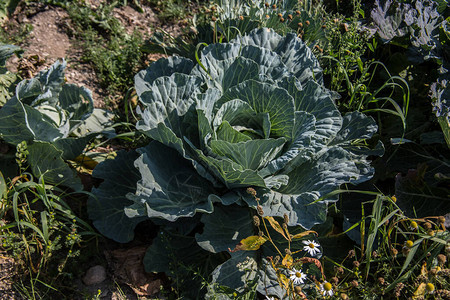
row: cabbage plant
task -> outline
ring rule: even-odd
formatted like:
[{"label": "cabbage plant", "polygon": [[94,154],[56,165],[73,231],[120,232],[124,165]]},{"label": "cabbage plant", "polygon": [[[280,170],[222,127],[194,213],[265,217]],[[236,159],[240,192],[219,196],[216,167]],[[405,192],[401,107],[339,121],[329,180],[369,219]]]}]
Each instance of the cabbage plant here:
[{"label": "cabbage plant", "polygon": [[[27,160],[33,174],[38,177],[42,176],[47,183],[60,184],[71,187],[76,190],[82,189],[81,183],[74,170],[66,164],[64,160],[73,160],[82,153],[88,142],[101,132],[112,135],[115,130],[105,128],[110,125],[112,114],[102,109],[94,109],[91,91],[83,87],[79,87],[73,84],[65,84],[64,71],[67,63],[63,60],[55,62],[48,70],[42,71],[33,78],[19,82],[16,86],[14,96],[4,104],[0,111],[0,139],[15,146],[24,141],[28,144],[28,155]],[[0,156],[0,161],[8,158]]]},{"label": "cabbage plant", "polygon": [[[133,230],[138,223],[149,218],[178,235],[173,240],[177,255],[187,255],[196,246],[199,253],[218,253],[234,249],[241,239],[253,234],[252,216],[259,203],[265,216],[279,217],[288,216],[289,225],[307,229],[325,221],[328,204],[337,201],[337,196],[322,198],[344,183],[356,184],[370,179],[374,171],[367,159],[368,155],[380,155],[384,151],[381,142],[371,149],[365,141],[378,130],[372,118],[356,111],[341,117],[332,98],[334,94],[323,86],[321,69],[310,49],[294,34],[280,36],[271,29],[263,28],[237,38],[228,43],[214,44],[204,48],[197,64],[188,59],[176,56],[159,60],[135,76],[135,86],[142,108],[137,108],[141,118],[136,128],[152,140],[147,146],[128,152],[119,152],[115,159],[102,162],[94,171],[93,176],[104,179],[103,183],[91,192],[95,195],[88,202],[89,214],[98,230],[108,237],[120,242],[127,242],[133,239]],[[230,260],[216,267],[213,273],[213,282],[237,289],[242,288],[249,279],[258,281],[258,291],[265,294],[269,285],[271,295],[283,296],[274,277],[261,276],[261,256],[271,251],[263,247],[257,251],[233,253]],[[164,235],[154,241],[145,259],[147,271],[169,271]],[[255,270],[248,274],[235,266],[249,257],[255,260]],[[250,187],[256,191],[258,199],[245,192]]]}]

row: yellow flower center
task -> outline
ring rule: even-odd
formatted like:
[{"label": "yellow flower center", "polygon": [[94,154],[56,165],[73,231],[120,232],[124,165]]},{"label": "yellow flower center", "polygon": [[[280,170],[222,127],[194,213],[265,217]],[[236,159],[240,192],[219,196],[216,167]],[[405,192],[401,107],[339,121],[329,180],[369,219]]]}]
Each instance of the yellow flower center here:
[{"label": "yellow flower center", "polygon": [[412,221],[411,223],[411,227],[415,229],[417,229],[418,225],[415,221]]},{"label": "yellow flower center", "polygon": [[430,292],[434,291],[435,288],[433,284],[431,283],[427,283],[426,285],[426,289],[429,293]]},{"label": "yellow flower center", "polygon": [[312,243],[311,242],[308,246],[311,248],[315,248],[315,245]]},{"label": "yellow flower center", "polygon": [[302,273],[298,272],[296,272],[295,275],[296,277],[301,278],[302,277]]},{"label": "yellow flower center", "polygon": [[324,290],[328,292],[329,291],[333,288],[332,287],[331,283],[327,282],[323,284],[323,286]]},{"label": "yellow flower center", "polygon": [[411,248],[412,248],[413,244],[413,241],[409,240],[407,240],[406,243],[406,247]]}]

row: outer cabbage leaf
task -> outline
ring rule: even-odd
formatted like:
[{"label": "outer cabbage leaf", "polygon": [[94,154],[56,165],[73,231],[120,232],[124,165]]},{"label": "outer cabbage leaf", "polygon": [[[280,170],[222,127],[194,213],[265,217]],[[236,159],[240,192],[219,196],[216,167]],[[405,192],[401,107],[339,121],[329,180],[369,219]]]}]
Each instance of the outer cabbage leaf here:
[{"label": "outer cabbage leaf", "polygon": [[22,49],[19,47],[14,45],[2,44],[0,46],[0,65],[1,67],[5,67],[6,63],[6,60],[10,57],[15,53],[19,52]]},{"label": "outer cabbage leaf", "polygon": [[62,151],[58,150],[54,145],[44,142],[35,142],[28,146],[29,154],[27,158],[32,171],[35,176],[39,177],[43,176],[44,180],[48,183],[55,184],[59,184],[73,188],[75,190],[81,190],[82,188],[80,179],[76,176],[76,172],[67,165],[62,158]]},{"label": "outer cabbage leaf", "polygon": [[238,292],[242,292],[250,281],[257,279],[258,273],[258,263],[256,255],[256,251],[238,251],[240,252],[233,253],[231,258],[219,266],[211,273],[212,277],[212,283],[222,285],[234,289]]},{"label": "outer cabbage leaf", "polygon": [[162,76],[169,76],[176,72],[184,74],[189,74],[193,67],[193,62],[190,60],[182,57],[174,56],[166,59],[160,59],[152,64],[145,70],[139,72],[134,78],[135,82],[135,86],[138,96],[139,96],[144,92],[149,90],[152,83],[156,79]]},{"label": "outer cabbage leaf", "polygon": [[[210,252],[217,253],[234,249],[237,244],[243,239],[253,234],[252,218],[249,210],[238,206],[217,206],[212,214],[207,215],[203,215],[201,220],[205,225],[204,229],[202,234],[196,234],[197,243],[204,249]],[[231,254],[231,259],[216,267],[212,274],[212,282],[216,284],[223,285],[241,291],[249,281],[254,280],[258,269],[256,258],[256,251],[239,251]],[[241,266],[236,266],[241,263]]]},{"label": "outer cabbage leaf", "polygon": [[0,44],[0,106],[2,106],[9,100],[12,95],[14,83],[16,82],[17,78],[16,74],[8,71],[6,67],[6,60],[15,53],[21,51],[20,47],[12,45]]},{"label": "outer cabbage leaf", "polygon": [[129,218],[125,215],[124,208],[125,206],[133,204],[132,200],[127,199],[126,194],[135,192],[137,181],[142,178],[139,170],[134,167],[134,162],[140,155],[134,151],[127,152],[123,151],[119,151],[116,158],[102,162],[94,170],[92,176],[96,178],[100,178],[104,180],[100,186],[92,189],[92,195],[88,200],[87,205],[89,216],[93,221],[94,226],[104,235],[118,242],[124,243],[131,241],[134,237],[134,231],[135,225],[148,218],[144,217]]},{"label": "outer cabbage leaf", "polygon": [[228,249],[232,249],[243,239],[253,234],[252,217],[250,211],[240,206],[223,206],[219,205],[215,207],[214,213],[208,214],[204,214],[201,219],[201,222],[205,225],[202,233],[195,236],[197,243],[204,249],[210,252],[217,253],[224,251],[228,251]]},{"label": "outer cabbage leaf", "polygon": [[211,186],[210,182],[199,176],[189,161],[185,159],[177,152],[157,142],[152,142],[146,147],[138,150],[141,155],[135,162],[135,166],[140,171],[142,180],[138,181],[136,192],[127,195],[128,199],[132,200],[136,203],[126,208],[125,212],[129,217],[133,217],[146,215],[151,218],[157,217],[167,219],[165,220],[174,221],[181,217],[191,217],[198,212],[213,212],[213,200],[217,200],[217,197],[211,196],[215,191]]},{"label": "outer cabbage leaf", "polygon": [[31,142],[31,141],[36,140],[52,142],[61,137],[60,131],[53,125],[51,120],[37,110],[21,102],[16,98],[14,97],[6,103],[0,111],[0,137],[9,143],[16,145],[23,141]]},{"label": "outer cabbage leaf", "polygon": [[177,288],[186,299],[204,299],[205,292],[202,288],[201,283],[193,276],[192,269],[201,274],[209,274],[214,268],[218,264],[222,262],[219,256],[206,251],[198,246],[193,237],[176,234],[166,231],[162,231],[158,237],[153,240],[152,244],[148,249],[143,260],[146,272],[164,272],[174,279]]}]

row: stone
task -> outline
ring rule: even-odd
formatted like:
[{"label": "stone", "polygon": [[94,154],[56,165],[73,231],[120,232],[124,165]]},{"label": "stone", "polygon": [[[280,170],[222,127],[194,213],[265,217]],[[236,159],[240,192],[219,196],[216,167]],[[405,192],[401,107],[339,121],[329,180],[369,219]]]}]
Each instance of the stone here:
[{"label": "stone", "polygon": [[102,282],[106,279],[106,271],[104,267],[100,265],[96,265],[88,269],[82,279],[83,283],[88,286],[91,285],[98,284]]}]

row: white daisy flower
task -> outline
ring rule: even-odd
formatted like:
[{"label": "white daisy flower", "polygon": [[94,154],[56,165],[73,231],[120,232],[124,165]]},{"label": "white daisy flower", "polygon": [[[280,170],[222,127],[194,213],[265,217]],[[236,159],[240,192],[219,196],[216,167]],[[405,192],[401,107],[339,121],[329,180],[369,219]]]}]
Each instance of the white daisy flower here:
[{"label": "white daisy flower", "polygon": [[332,288],[332,284],[326,281],[325,281],[319,286],[320,290],[320,293],[324,296],[333,296],[334,293]]},{"label": "white daisy flower", "polygon": [[304,245],[303,250],[309,253],[309,255],[314,256],[319,253],[320,253],[320,249],[317,247],[320,247],[320,245],[314,241],[306,240],[308,241],[302,241],[305,246]]},{"label": "white daisy flower", "polygon": [[270,297],[266,295],[266,300],[277,300],[273,297]]},{"label": "white daisy flower", "polygon": [[306,279],[306,274],[302,273],[302,271],[294,268],[291,270],[289,270],[290,280],[292,280],[295,285],[303,284],[304,283],[304,279]]}]

